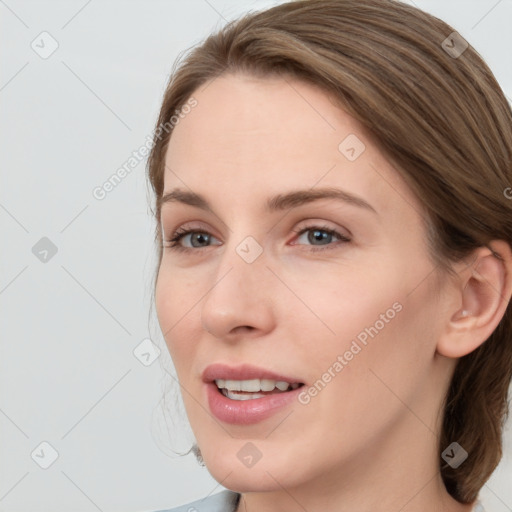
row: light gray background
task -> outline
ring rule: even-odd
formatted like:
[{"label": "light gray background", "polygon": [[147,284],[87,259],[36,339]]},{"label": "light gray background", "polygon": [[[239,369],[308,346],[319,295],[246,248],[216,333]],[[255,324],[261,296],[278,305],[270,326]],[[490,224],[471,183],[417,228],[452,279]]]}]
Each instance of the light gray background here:
[{"label": "light gray background", "polygon": [[[165,442],[165,424],[157,406],[172,369],[166,353],[147,367],[132,352],[147,337],[162,345],[154,320],[148,321],[151,282],[155,261],[143,161],[102,201],[93,198],[92,190],[106,181],[144,142],[153,129],[165,84],[176,56],[215,29],[249,9],[259,9],[282,2],[221,0],[153,1],[28,1],[0,0],[0,49],[2,66],[0,76],[0,123],[2,147],[0,201],[1,249],[0,284],[0,511],[149,511],[181,504],[222,489],[192,457],[172,458]],[[512,95],[512,2],[508,0],[449,1],[443,0],[414,0],[414,4],[452,24],[485,58],[510,99]],[[508,422],[505,458],[482,493],[489,512],[512,511],[512,428]],[[60,45],[52,55],[44,60],[30,46],[46,30]],[[42,263],[31,250],[42,237],[48,237],[59,251]],[[59,454],[48,470],[37,465],[50,461],[51,450],[40,442],[47,441]]]}]

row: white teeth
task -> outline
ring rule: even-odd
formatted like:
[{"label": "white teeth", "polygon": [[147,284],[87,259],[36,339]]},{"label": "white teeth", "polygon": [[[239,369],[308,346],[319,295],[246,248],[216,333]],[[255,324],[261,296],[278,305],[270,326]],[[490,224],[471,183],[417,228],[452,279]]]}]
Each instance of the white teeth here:
[{"label": "white teeth", "polygon": [[260,381],[261,391],[265,391],[268,392],[273,390],[275,386],[275,381],[268,379],[263,379]]},{"label": "white teeth", "polygon": [[277,381],[276,384],[276,386],[279,390],[284,391],[288,389],[289,385],[287,382],[281,381]]},{"label": "white teeth", "polygon": [[234,380],[218,379],[214,381],[219,389],[225,389],[229,391],[242,391],[256,393],[260,391],[268,392],[272,391],[276,388],[281,391],[287,391],[291,386],[291,389],[296,389],[300,386],[298,383],[290,384],[284,381],[277,381],[269,379]]},{"label": "white teeth", "polygon": [[224,388],[222,391],[223,394],[230,399],[235,400],[242,400],[240,401],[255,399],[265,397],[266,395],[259,393],[244,394],[240,394],[236,392],[232,392]]},{"label": "white teeth", "polygon": [[250,380],[239,381],[231,380],[225,380],[225,387],[229,390],[243,391],[250,392],[256,392],[260,391],[260,379],[252,379]]}]

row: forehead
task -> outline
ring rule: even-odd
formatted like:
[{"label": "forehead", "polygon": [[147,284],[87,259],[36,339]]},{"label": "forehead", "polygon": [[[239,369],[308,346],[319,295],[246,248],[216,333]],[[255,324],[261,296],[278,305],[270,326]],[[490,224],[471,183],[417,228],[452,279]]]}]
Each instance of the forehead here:
[{"label": "forehead", "polygon": [[[193,93],[198,105],[181,119],[174,129],[168,146],[164,186],[166,192],[175,187],[188,187],[197,192],[224,189],[227,194],[238,194],[240,203],[256,197],[265,198],[272,194],[299,188],[322,186],[339,186],[365,197],[378,209],[385,210],[391,207],[391,200],[400,196],[414,202],[412,195],[391,165],[379,151],[362,125],[333,103],[327,94],[318,87],[295,79],[280,77],[264,79],[241,75],[223,75],[206,84]],[[400,195],[393,198],[392,189]]]},{"label": "forehead", "polygon": [[[350,127],[339,114],[324,92],[311,85],[288,78],[259,79],[248,76],[232,74],[218,77],[192,94],[198,103],[197,107],[175,127],[170,143],[174,159],[179,159],[184,150],[190,149],[190,143],[194,141],[194,156],[203,157],[205,152],[214,149],[217,155],[229,154],[231,158],[258,161],[263,159],[271,152],[270,159],[307,155],[312,146],[322,150],[329,148],[336,150],[339,129],[346,130]],[[323,139],[323,145],[318,146],[319,139]]]}]

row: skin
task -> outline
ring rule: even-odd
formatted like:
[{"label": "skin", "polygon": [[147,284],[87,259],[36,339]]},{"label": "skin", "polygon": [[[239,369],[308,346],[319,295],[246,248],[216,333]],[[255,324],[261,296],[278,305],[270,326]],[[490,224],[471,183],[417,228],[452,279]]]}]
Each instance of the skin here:
[{"label": "skin", "polygon": [[[186,236],[179,242],[190,250],[184,253],[165,246],[155,292],[157,316],[181,384],[187,414],[208,470],[225,487],[243,493],[238,511],[280,511],[470,511],[472,506],[459,504],[448,494],[440,478],[438,440],[443,399],[457,359],[483,342],[499,323],[512,292],[510,247],[497,240],[494,247],[506,255],[502,264],[484,247],[456,267],[456,278],[440,278],[428,254],[421,205],[359,123],[331,102],[322,90],[291,78],[260,79],[232,74],[221,76],[193,94],[199,104],[174,128],[166,157],[164,194],[176,188],[197,192],[208,198],[214,213],[176,202],[163,205],[161,222],[164,240],[182,226],[211,236],[205,244]],[[220,422],[210,413],[201,378],[202,370],[214,361],[234,365],[246,362],[297,378],[311,387],[347,351],[358,333],[371,326],[397,301],[402,308],[307,405],[295,402],[264,421],[250,426],[235,426]],[[377,213],[327,198],[283,212],[267,213],[262,209],[268,196],[293,190],[326,187],[343,188],[370,203]],[[349,161],[337,147],[350,134],[355,134],[367,147],[355,161]],[[235,248],[249,235],[264,249],[252,264],[241,258]],[[249,440],[263,455],[254,466],[247,468],[236,455]],[[332,228],[351,239],[348,243],[326,234],[324,242],[312,239],[315,226]],[[299,236],[294,231],[308,226],[314,229]]]}]

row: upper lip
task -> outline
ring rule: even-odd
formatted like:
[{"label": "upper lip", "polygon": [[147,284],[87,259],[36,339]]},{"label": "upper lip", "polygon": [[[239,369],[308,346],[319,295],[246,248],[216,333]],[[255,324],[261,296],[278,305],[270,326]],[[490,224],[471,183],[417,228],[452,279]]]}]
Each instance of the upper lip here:
[{"label": "upper lip", "polygon": [[268,379],[278,381],[283,381],[291,384],[296,383],[303,383],[303,381],[296,379],[296,378],[277,373],[272,371],[247,364],[244,364],[236,366],[230,366],[226,364],[216,363],[206,367],[202,373],[202,380],[207,383],[212,382],[218,379],[229,380],[240,380],[263,379]]}]

